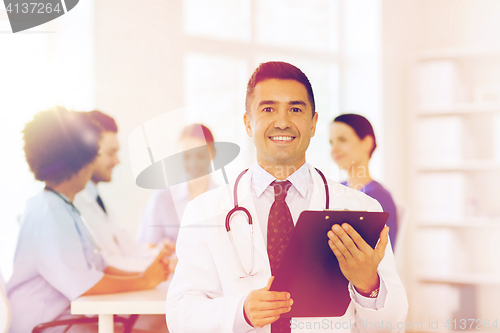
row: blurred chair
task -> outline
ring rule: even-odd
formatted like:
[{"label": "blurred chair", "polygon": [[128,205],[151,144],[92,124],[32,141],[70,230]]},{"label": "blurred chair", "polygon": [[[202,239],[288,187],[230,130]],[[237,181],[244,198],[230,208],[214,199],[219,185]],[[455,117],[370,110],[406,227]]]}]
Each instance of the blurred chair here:
[{"label": "blurred chair", "polygon": [[[11,319],[11,314],[10,305],[5,290],[5,284],[2,275],[0,271],[0,333],[6,333],[9,331]],[[41,333],[45,329],[50,327],[71,325],[78,324],[98,323],[98,317],[87,317],[83,316],[81,317],[63,320],[59,320],[40,324],[33,329],[32,333]],[[126,318],[115,316],[114,321],[123,324],[124,328],[123,333],[130,333],[137,319],[138,315],[132,315],[128,318]]]}]

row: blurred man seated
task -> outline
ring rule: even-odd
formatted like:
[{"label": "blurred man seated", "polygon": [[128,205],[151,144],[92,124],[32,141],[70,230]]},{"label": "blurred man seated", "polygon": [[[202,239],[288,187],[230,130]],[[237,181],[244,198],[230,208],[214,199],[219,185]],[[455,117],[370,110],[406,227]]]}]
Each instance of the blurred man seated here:
[{"label": "blurred man seated", "polygon": [[[112,172],[115,166],[119,163],[118,152],[120,148],[117,138],[118,129],[115,120],[111,117],[99,111],[91,111],[88,116],[102,127],[103,131],[98,154],[93,165],[91,180],[86,184],[85,189],[76,195],[74,203],[85,219],[101,248],[102,255],[109,265],[128,271],[144,271],[159,253],[161,246],[151,249],[140,244],[128,233],[126,229],[114,220],[112,214],[104,203],[98,192],[97,184],[101,182],[110,182],[112,178]],[[174,249],[166,248],[168,256],[172,253]]]}]

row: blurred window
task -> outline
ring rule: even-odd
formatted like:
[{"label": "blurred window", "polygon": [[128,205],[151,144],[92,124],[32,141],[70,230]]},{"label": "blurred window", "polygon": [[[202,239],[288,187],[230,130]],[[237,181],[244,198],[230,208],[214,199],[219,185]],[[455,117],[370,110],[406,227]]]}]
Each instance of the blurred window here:
[{"label": "blurred window", "polygon": [[[309,78],[314,89],[319,119],[317,130],[308,150],[308,161],[328,173],[330,177],[340,180],[342,175],[330,157],[328,125],[338,113],[353,112],[362,114],[371,119],[382,147],[381,72],[380,4],[378,0],[220,0],[215,1],[193,0],[183,0],[183,25],[186,50],[184,57],[184,103],[202,111],[199,115],[202,121],[212,129],[218,141],[229,141],[237,143],[242,149],[241,156],[229,172],[232,176],[255,159],[254,147],[244,130],[242,119],[247,81],[253,71],[260,63],[273,60],[290,62],[303,70]],[[373,176],[383,181],[381,149],[378,149],[372,162]]]}]

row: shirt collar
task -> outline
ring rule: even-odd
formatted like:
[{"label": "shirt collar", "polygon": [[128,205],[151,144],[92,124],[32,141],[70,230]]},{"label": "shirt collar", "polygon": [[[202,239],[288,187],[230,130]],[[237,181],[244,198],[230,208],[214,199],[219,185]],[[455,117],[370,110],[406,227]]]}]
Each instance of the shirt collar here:
[{"label": "shirt collar", "polygon": [[[286,179],[290,181],[295,189],[299,192],[302,197],[305,197],[312,181],[309,165],[308,163],[304,163],[303,165]],[[265,170],[256,162],[253,169],[252,177],[251,181],[255,191],[257,197],[260,197],[273,181],[277,180],[276,178]]]},{"label": "shirt collar", "polygon": [[96,185],[92,180],[89,180],[86,185],[85,187],[85,191],[87,191],[87,192],[93,199],[97,199],[98,195],[98,193]]}]

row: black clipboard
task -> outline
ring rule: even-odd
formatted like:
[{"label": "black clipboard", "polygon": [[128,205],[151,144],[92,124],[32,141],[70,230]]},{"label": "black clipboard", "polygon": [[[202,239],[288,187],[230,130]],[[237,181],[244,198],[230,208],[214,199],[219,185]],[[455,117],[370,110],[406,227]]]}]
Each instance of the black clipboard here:
[{"label": "black clipboard", "polygon": [[351,301],[348,290],[348,281],[341,272],[338,262],[328,244],[327,232],[335,224],[349,223],[373,249],[376,246],[379,236],[387,221],[390,214],[386,212],[347,211],[327,211],[303,211],[300,215],[291,237],[291,241],[288,246],[282,262],[276,274],[270,290],[277,291],[285,291],[289,292],[294,303],[290,312],[280,315],[284,317],[335,317],[344,315]]}]

